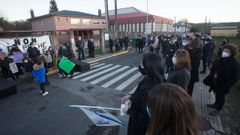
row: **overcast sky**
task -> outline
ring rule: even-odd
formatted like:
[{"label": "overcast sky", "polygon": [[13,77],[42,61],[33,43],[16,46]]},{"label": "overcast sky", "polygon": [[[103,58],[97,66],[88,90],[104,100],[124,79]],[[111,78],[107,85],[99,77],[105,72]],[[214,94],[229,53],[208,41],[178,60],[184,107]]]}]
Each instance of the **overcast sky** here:
[{"label": "overcast sky", "polygon": [[[240,22],[240,0],[148,0],[149,6],[149,13],[173,19],[175,16],[177,20],[184,18],[188,18],[189,22],[197,23],[204,22],[207,15],[208,21],[211,20],[211,22],[229,22],[231,21],[236,22]],[[3,16],[9,18],[7,19],[11,21],[20,20],[24,20],[30,18],[29,10],[33,9],[36,16],[47,14],[49,10],[49,0],[0,0],[0,12]],[[85,12],[89,13],[96,14],[98,9],[102,9],[102,12],[104,12],[104,0],[56,0],[57,4],[59,10],[69,10]],[[118,8],[128,7],[132,6],[144,11],[147,11],[147,0],[118,0]],[[114,9],[114,0],[109,0],[109,9]]]}]

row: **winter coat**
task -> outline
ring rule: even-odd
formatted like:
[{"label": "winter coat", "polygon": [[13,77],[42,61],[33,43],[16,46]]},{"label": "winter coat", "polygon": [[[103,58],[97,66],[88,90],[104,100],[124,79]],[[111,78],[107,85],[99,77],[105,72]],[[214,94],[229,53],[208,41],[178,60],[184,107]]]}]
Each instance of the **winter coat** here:
[{"label": "winter coat", "polygon": [[12,53],[13,55],[13,59],[15,63],[22,63],[24,58],[24,56],[22,52],[20,51],[16,51]]},{"label": "winter coat", "polygon": [[196,48],[188,49],[189,54],[191,62],[191,82],[198,82],[199,80],[199,68],[201,60],[201,48],[199,47],[200,48]]},{"label": "winter coat", "polygon": [[151,81],[145,77],[139,84],[136,90],[133,94],[131,98],[131,107],[129,108],[127,113],[130,115],[128,126],[128,135],[145,135],[146,132],[148,127],[149,122],[149,118],[148,114],[146,110],[146,106],[147,98],[149,92],[153,87],[153,85]]},{"label": "winter coat", "polygon": [[33,58],[39,56],[40,54],[39,50],[35,47],[29,47],[27,51],[30,58]]},{"label": "winter coat", "polygon": [[167,81],[171,83],[176,84],[180,86],[186,91],[187,91],[187,89],[190,79],[190,71],[186,68],[179,68],[181,69],[176,69],[169,73]]},{"label": "winter coat", "polygon": [[44,57],[46,61],[46,63],[52,63],[53,61],[52,56],[49,54],[45,54]]},{"label": "winter coat", "polygon": [[210,59],[212,50],[212,46],[211,42],[204,44],[203,47],[202,51],[203,59],[208,60]]},{"label": "winter coat", "polygon": [[227,94],[232,86],[237,82],[238,78],[238,68],[239,64],[238,63],[234,57],[230,57],[228,58],[221,58],[214,62],[214,63],[213,67],[217,68],[212,70],[216,70],[214,71],[217,75],[215,86],[215,91],[220,92],[225,92],[223,93]]},{"label": "winter coat", "polygon": [[38,64],[34,64],[32,74],[33,76],[39,84],[46,83],[46,75],[45,77],[46,71],[43,64],[39,65]]}]

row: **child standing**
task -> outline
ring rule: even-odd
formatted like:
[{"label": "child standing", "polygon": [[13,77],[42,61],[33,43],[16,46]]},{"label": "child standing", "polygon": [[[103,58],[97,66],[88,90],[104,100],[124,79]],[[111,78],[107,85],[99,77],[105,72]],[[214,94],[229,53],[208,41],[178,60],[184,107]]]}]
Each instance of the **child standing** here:
[{"label": "child standing", "polygon": [[48,91],[45,90],[46,76],[45,77],[46,71],[44,67],[43,61],[41,57],[39,57],[33,67],[32,76],[33,74],[33,76],[39,84],[40,86],[41,92],[43,97],[44,96],[48,94]]}]

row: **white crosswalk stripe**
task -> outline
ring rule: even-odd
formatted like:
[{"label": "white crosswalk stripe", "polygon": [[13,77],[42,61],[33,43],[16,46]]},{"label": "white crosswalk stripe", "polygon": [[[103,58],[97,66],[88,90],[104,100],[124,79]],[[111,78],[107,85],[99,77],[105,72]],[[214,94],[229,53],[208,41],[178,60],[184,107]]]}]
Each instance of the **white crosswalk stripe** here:
[{"label": "white crosswalk stripe", "polygon": [[138,78],[141,76],[141,72],[140,74],[139,72],[133,76],[121,84],[114,89],[121,91],[125,89],[123,88],[126,88],[128,86]]},{"label": "white crosswalk stripe", "polygon": [[107,88],[118,81],[125,77],[139,68],[135,67],[122,74],[108,82],[102,85],[101,87]]},{"label": "white crosswalk stripe", "polygon": [[77,79],[88,75],[99,71],[103,69],[107,68],[113,65],[114,64],[109,64],[104,66],[90,71],[79,75],[78,76],[74,76],[73,79]]},{"label": "white crosswalk stripe", "polygon": [[104,63],[100,63],[102,64],[96,64],[98,65],[91,66],[91,69],[103,66],[103,65],[107,65]]},{"label": "white crosswalk stripe", "polygon": [[138,85],[134,87],[129,93],[129,94],[133,94],[136,90],[138,86]]},{"label": "white crosswalk stripe", "polygon": [[81,73],[82,72],[75,72],[74,71],[73,76],[75,76]]},{"label": "white crosswalk stripe", "polygon": [[92,66],[99,64],[97,61],[96,63],[93,63],[89,65]]},{"label": "white crosswalk stripe", "polygon": [[122,66],[118,65],[115,65],[117,66],[114,66],[105,70],[92,75],[85,78],[81,79],[81,81],[87,81],[98,76],[108,72]]},{"label": "white crosswalk stripe", "polygon": [[129,69],[129,66],[125,66],[123,67],[122,67],[119,69],[106,75],[99,78],[91,82],[90,83],[90,84],[94,84],[94,85],[99,83],[104,80],[105,80],[110,77],[114,76],[114,75],[123,71],[127,69],[128,67]]}]

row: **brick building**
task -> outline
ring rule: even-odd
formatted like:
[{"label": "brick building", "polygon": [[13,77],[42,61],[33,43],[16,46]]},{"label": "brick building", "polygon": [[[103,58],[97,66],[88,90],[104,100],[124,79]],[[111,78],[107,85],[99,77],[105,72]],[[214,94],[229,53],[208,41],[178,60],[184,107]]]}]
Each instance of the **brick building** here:
[{"label": "brick building", "polygon": [[[174,21],[171,19],[150,14],[147,14],[147,13],[137,9],[133,7],[130,7],[126,8],[118,9],[118,17],[117,15],[118,21],[119,36],[123,36],[127,35],[131,37],[135,37],[139,34],[161,33],[164,32],[173,32],[173,25]],[[116,31],[115,24],[115,17],[114,10],[110,10],[109,13],[109,17],[110,31],[112,32]],[[148,16],[148,20],[147,18]]]},{"label": "brick building", "polygon": [[51,38],[52,44],[56,47],[60,44],[70,41],[72,45],[72,49],[76,51],[76,48],[74,40],[79,36],[81,36],[87,43],[87,39],[93,38],[94,40],[95,45],[100,47],[102,52],[104,52],[104,36],[103,32],[106,28],[106,23],[105,18],[100,15],[94,15],[92,14],[75,11],[62,10],[62,11],[57,12],[40,16],[36,17],[30,19],[32,26],[32,30],[35,31],[46,31],[51,32]]}]

